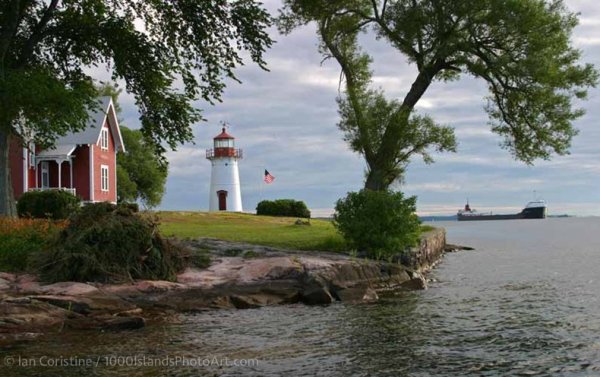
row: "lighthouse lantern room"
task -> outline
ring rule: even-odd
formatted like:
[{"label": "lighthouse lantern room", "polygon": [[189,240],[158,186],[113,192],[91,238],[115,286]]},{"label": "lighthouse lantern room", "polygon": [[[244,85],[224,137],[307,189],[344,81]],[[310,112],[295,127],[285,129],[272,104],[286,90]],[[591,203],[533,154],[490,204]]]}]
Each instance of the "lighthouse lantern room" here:
[{"label": "lighthouse lantern room", "polygon": [[215,148],[206,150],[206,158],[211,161],[212,166],[209,199],[209,211],[219,211],[242,212],[242,206],[240,182],[239,178],[238,161],[243,158],[242,149],[235,149],[235,138],[226,132],[226,128],[223,127],[222,132],[213,139]]}]

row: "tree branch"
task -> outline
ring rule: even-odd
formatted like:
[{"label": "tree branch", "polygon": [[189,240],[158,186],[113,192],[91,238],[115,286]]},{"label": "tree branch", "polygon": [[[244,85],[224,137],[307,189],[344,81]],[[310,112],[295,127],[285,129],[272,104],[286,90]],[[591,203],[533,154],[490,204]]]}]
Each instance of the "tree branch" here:
[{"label": "tree branch", "polygon": [[31,1],[12,0],[11,2],[5,5],[6,13],[5,18],[1,20],[3,23],[0,29],[2,32],[0,35],[0,67],[4,72],[5,61],[7,53],[13,38],[16,35],[18,27],[24,15],[25,9],[30,5]]},{"label": "tree branch", "polygon": [[358,102],[356,90],[357,83],[355,81],[352,69],[348,63],[346,58],[335,43],[331,40],[330,31],[328,28],[328,20],[326,19],[319,23],[320,32],[324,43],[331,53],[331,55],[339,62],[343,74],[346,79],[346,86],[348,95],[348,99],[354,112],[359,130],[359,137],[364,140],[361,144],[367,161],[372,161],[374,154],[368,142],[366,142],[366,135],[362,129],[365,122],[364,117],[361,110],[362,108]]},{"label": "tree branch", "polygon": [[44,30],[46,27],[59,3],[59,0],[52,0],[44,12],[42,17],[35,26],[30,36],[26,42],[22,49],[21,54],[18,60],[20,65],[24,65],[31,57],[33,53],[35,47],[42,39],[44,35]]}]

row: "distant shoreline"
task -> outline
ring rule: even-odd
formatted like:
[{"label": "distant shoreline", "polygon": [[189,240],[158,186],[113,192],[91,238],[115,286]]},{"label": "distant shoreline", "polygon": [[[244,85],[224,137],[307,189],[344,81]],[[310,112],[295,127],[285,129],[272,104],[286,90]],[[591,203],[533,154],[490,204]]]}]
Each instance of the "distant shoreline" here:
[{"label": "distant shoreline", "polygon": [[[450,215],[446,216],[419,216],[419,219],[423,222],[447,221],[457,221],[457,216],[455,215]],[[577,216],[565,214],[559,214],[557,215],[547,215],[547,218],[568,218],[577,217]]]}]

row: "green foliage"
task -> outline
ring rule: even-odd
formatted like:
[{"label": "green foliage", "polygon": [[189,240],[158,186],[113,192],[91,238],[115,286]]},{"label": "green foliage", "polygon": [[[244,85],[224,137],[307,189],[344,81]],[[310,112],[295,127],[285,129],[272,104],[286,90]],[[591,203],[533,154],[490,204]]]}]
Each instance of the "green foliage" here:
[{"label": "green foliage", "polygon": [[47,218],[56,220],[61,219],[66,219],[72,214],[78,211],[81,205],[81,199],[66,191],[60,190],[45,190],[43,191],[31,191],[24,193],[20,198],[17,204],[17,210],[19,217]]},{"label": "green foliage", "polygon": [[[80,2],[28,0],[0,2],[0,133],[0,149],[6,149],[8,135],[19,134],[25,137],[33,137],[38,144],[52,144],[58,136],[85,128],[89,108],[99,108],[96,89],[88,68],[95,66],[110,67],[113,81],[123,81],[127,92],[133,96],[141,116],[142,132],[161,155],[167,146],[174,147],[193,138],[191,125],[202,120],[201,110],[192,104],[198,100],[213,103],[221,100],[225,78],[236,79],[234,70],[243,63],[242,56],[246,56],[265,69],[264,53],[273,43],[267,32],[272,20],[261,3],[253,0],[216,1],[179,0],[175,2],[118,0],[112,1],[92,0]],[[0,213],[9,213],[5,203],[13,202],[8,179],[0,179]],[[0,158],[0,172],[8,170],[8,161]]]},{"label": "green foliage", "polygon": [[147,141],[139,130],[132,130],[125,127],[121,127],[121,131],[124,143],[126,147],[126,152],[117,154],[118,196],[119,202],[124,201],[133,201],[140,200],[146,207],[154,207],[160,204],[165,190],[166,179],[168,174],[168,166],[166,162],[160,159],[154,152],[154,147]]},{"label": "green foliage", "polygon": [[28,271],[31,261],[31,256],[46,249],[62,227],[62,223],[57,223],[47,220],[25,219],[5,219],[0,218],[0,271],[11,272],[24,272]]},{"label": "green foliage", "polygon": [[259,202],[256,208],[257,215],[270,216],[278,216],[293,217],[310,218],[311,215],[309,210],[304,202],[291,199],[278,199],[273,201],[265,200]]},{"label": "green foliage", "polygon": [[69,224],[59,235],[57,239],[50,247],[48,252],[41,253],[37,262],[41,278],[45,281],[53,282],[64,281],[95,281],[104,282],[137,279],[153,279],[174,280],[177,272],[184,267],[189,256],[160,236],[157,222],[152,218],[142,216],[123,206],[116,206],[109,203],[87,204],[80,212],[69,219]]},{"label": "green foliage", "polygon": [[421,231],[422,233],[429,232],[435,229],[437,229],[436,228],[430,225],[421,225]]},{"label": "green foliage", "polygon": [[[414,114],[407,119],[402,105],[397,101],[387,101],[382,92],[368,91],[360,92],[349,87],[348,91],[354,90],[355,101],[351,102],[349,95],[338,98],[340,121],[337,126],[344,132],[344,138],[349,144],[353,150],[367,157],[367,162],[369,169],[369,178],[376,178],[377,184],[373,189],[386,189],[395,181],[402,179],[407,166],[414,155],[421,155],[425,163],[429,164],[434,162],[428,150],[456,152],[457,145],[453,128],[438,125],[428,116]],[[387,138],[393,138],[395,142],[393,148],[384,150]]]},{"label": "green foliage", "polygon": [[416,214],[416,197],[405,198],[401,192],[365,190],[357,192],[351,192],[344,198],[336,202],[334,218],[334,226],[353,247],[360,251],[366,251],[371,258],[379,259],[390,257],[403,251],[408,247],[416,245],[420,235],[420,223]]},{"label": "green foliage", "polygon": [[135,200],[138,196],[137,186],[135,182],[133,182],[127,170],[119,163],[119,159],[123,159],[121,151],[117,155],[117,163],[116,167],[117,171],[117,198],[118,202],[122,202],[131,200]]},{"label": "green foliage", "polygon": [[211,262],[210,251],[205,249],[195,249],[190,252],[188,259],[188,264],[193,267],[203,269],[209,267]]},{"label": "green foliage", "polygon": [[[417,151],[429,140],[439,150],[453,150],[453,137],[447,128],[436,126],[430,118],[414,116],[413,109],[435,80],[455,80],[465,73],[485,80],[490,93],[487,106],[493,131],[504,137],[503,147],[508,148],[516,158],[530,164],[537,159],[548,159],[554,153],[567,154],[572,138],[577,132],[573,127],[573,121],[583,115],[583,110],[573,107],[573,99],[585,99],[588,88],[597,85],[598,73],[592,65],[580,63],[581,52],[571,46],[571,36],[578,17],[567,10],[562,0],[483,0],[475,2],[468,0],[443,1],[431,0],[409,1],[365,0],[338,1],[320,0],[284,0],[284,7],[278,20],[280,30],[286,33],[299,26],[315,21],[322,41],[321,50],[326,58],[335,58],[340,65],[346,82],[346,91],[340,102],[341,121],[340,125],[352,147],[365,155],[369,169],[366,188],[387,189],[393,177],[401,175],[406,152],[424,154],[405,147],[412,144]],[[373,28],[378,37],[386,40],[416,67],[417,74],[401,103],[386,102],[380,93],[368,91],[370,57],[361,50],[356,35]],[[405,133],[412,130],[416,135]]]},{"label": "green foliage", "polygon": [[138,203],[124,202],[118,203],[119,208],[120,207],[126,208],[131,211],[134,212],[139,212],[139,207]]},{"label": "green foliage", "polygon": [[[126,127],[121,123],[121,133],[126,151],[117,154],[117,197],[119,203],[140,201],[147,207],[154,207],[160,204],[165,190],[166,179],[168,174],[168,162],[154,152],[156,148],[151,141],[144,137],[140,130],[133,130]],[[122,91],[118,86],[108,83],[103,83],[98,88],[99,95],[112,97],[116,112],[120,114],[121,109],[118,98]]]},{"label": "green foliage", "polygon": [[28,234],[26,235],[6,235],[0,236],[0,271],[9,272],[21,272],[27,270],[29,255],[33,252],[37,251],[46,245],[44,236],[43,238],[38,234]]}]

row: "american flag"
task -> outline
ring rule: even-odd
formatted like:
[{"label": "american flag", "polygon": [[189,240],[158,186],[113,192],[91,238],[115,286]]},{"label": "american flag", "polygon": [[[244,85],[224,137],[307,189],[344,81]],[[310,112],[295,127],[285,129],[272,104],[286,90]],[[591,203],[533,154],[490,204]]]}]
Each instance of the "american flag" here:
[{"label": "american flag", "polygon": [[275,177],[272,175],[265,169],[264,176],[264,181],[266,184],[270,184],[274,181]]}]

